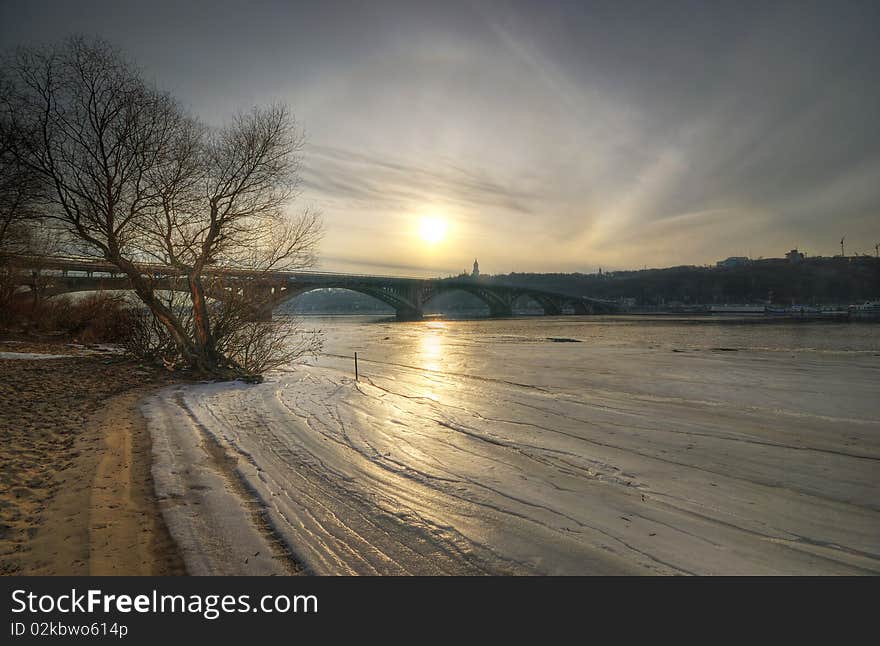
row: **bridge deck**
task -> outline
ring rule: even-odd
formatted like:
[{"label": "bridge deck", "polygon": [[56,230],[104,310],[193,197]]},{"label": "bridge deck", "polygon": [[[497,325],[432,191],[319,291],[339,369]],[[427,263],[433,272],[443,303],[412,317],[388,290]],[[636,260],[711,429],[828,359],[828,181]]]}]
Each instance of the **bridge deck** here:
[{"label": "bridge deck", "polygon": [[[204,269],[204,274],[243,277],[254,277],[268,279],[279,279],[292,278],[300,276],[311,277],[419,281],[432,280],[446,280],[442,279],[408,276],[396,276],[376,274],[369,275],[349,273],[312,271],[305,270],[275,271],[253,270],[234,267],[210,266]],[[6,256],[15,265],[23,268],[45,270],[96,272],[119,274],[123,272],[115,265],[106,261],[84,257],[45,257],[23,256]],[[187,270],[157,263],[135,263],[144,274],[159,274],[169,276],[185,275]]]},{"label": "bridge deck", "polygon": [[[547,314],[561,314],[567,307],[580,314],[615,310],[615,304],[597,299],[469,278],[425,278],[308,271],[260,271],[233,267],[211,266],[204,271],[204,275],[234,279],[233,289],[260,290],[267,295],[272,306],[311,290],[326,288],[343,288],[367,294],[392,306],[401,319],[421,318],[424,305],[439,293],[455,290],[465,291],[485,301],[491,316],[511,316],[515,301],[523,295],[538,301]],[[6,256],[14,265],[37,272],[46,280],[53,276],[40,273],[48,270],[62,272],[62,276],[54,276],[54,286],[46,293],[57,294],[77,291],[129,289],[128,280],[118,267],[108,262],[89,258],[63,257]],[[186,274],[186,269],[155,263],[138,263],[137,268],[142,274],[157,279],[162,289],[182,289],[175,279]],[[83,272],[86,276],[69,276],[67,272]],[[29,284],[26,275],[22,273],[22,284]],[[93,274],[104,274],[110,277],[97,277]]]}]

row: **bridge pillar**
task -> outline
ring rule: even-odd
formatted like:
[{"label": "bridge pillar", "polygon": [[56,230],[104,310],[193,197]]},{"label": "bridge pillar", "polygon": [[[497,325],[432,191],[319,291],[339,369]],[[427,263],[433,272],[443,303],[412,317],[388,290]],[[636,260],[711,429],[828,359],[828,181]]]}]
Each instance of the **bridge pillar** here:
[{"label": "bridge pillar", "polygon": [[419,309],[411,307],[402,307],[396,309],[396,317],[398,321],[419,321],[423,319],[423,312]]},{"label": "bridge pillar", "polygon": [[273,317],[274,302],[265,303],[261,303],[254,311],[252,321],[256,322],[271,321]]},{"label": "bridge pillar", "polygon": [[424,304],[427,300],[427,294],[423,285],[398,285],[395,289],[398,299],[398,303],[395,307],[397,321],[419,321],[423,319],[423,308]]},{"label": "bridge pillar", "polygon": [[484,290],[484,298],[489,307],[489,314],[491,318],[501,318],[513,316],[513,306],[518,295],[514,292],[506,290],[494,291]]},{"label": "bridge pillar", "polygon": [[276,303],[273,297],[272,286],[252,286],[245,289],[245,295],[248,308],[248,320],[253,322],[268,321],[272,319],[273,313]]},{"label": "bridge pillar", "polygon": [[490,312],[489,314],[490,318],[501,318],[513,316],[513,310],[511,305],[509,304],[492,303],[490,306]]}]

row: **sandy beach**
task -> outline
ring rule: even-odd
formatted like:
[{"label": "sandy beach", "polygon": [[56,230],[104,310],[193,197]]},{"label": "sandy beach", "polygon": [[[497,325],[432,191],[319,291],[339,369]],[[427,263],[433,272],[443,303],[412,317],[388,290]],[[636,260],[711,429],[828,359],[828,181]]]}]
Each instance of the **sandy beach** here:
[{"label": "sandy beach", "polygon": [[[136,405],[144,395],[173,380],[168,374],[113,355],[57,343],[0,343],[0,374],[0,542],[0,574],[44,575],[127,574],[185,574],[184,564],[165,526],[155,500],[150,469],[151,439]],[[46,355],[67,355],[63,358],[41,358]]]}]

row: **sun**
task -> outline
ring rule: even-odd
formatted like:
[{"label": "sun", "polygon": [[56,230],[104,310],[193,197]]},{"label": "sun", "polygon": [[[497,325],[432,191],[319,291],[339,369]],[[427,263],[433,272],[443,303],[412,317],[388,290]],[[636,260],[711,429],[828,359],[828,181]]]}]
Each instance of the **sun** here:
[{"label": "sun", "polygon": [[430,244],[436,244],[440,242],[445,238],[447,229],[447,223],[442,219],[431,217],[426,217],[421,219],[420,228],[420,235],[423,240]]}]

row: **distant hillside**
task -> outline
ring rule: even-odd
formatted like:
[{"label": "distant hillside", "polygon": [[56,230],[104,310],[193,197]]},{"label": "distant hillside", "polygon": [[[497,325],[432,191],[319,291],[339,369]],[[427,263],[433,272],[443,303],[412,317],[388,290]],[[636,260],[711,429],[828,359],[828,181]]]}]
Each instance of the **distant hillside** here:
[{"label": "distant hillside", "polygon": [[[602,274],[516,273],[479,277],[481,282],[530,287],[573,295],[624,301],[634,307],[668,307],[715,304],[773,303],[783,305],[798,304],[850,304],[880,298],[880,260],[868,257],[852,258],[809,258],[796,264],[783,259],[758,260],[739,266],[722,268],[689,266],[635,271],[621,271]],[[309,292],[292,300],[285,308],[306,314],[395,314],[393,309],[372,297],[341,289],[326,289]],[[457,291],[441,294],[427,305],[426,312],[454,312],[477,315],[488,312],[484,303],[471,294]],[[516,305],[519,312],[537,305],[526,298]]]},{"label": "distant hillside", "polygon": [[771,302],[781,304],[801,303],[808,304],[845,304],[880,298],[880,259],[868,257],[850,258],[811,258],[794,263],[784,259],[757,260],[735,267],[705,267],[687,266],[636,271],[622,271],[603,274],[551,274],[517,273],[483,277],[488,282],[527,286],[565,293],[607,299],[634,299],[636,306],[660,306],[678,303],[686,305],[705,304]]}]

